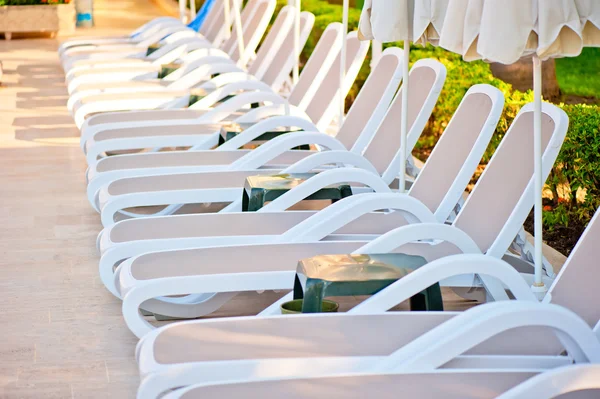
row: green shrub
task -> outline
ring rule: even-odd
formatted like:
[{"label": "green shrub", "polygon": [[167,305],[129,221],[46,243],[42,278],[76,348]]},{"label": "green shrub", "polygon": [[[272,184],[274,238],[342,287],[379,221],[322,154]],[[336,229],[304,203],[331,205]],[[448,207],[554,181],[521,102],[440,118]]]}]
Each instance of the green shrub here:
[{"label": "green shrub", "polygon": [[552,198],[546,208],[545,222],[548,228],[552,228],[556,224],[568,226],[570,220],[576,219],[586,224],[600,205],[600,107],[580,104],[577,105],[561,105],[569,117],[569,131],[559,154],[555,165],[547,182],[547,186],[552,193]]}]

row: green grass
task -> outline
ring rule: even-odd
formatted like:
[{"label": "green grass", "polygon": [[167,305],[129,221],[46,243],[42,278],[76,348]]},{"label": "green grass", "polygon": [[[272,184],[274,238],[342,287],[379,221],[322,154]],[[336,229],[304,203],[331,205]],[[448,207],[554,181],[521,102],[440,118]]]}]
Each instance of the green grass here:
[{"label": "green grass", "polygon": [[560,88],[564,94],[586,97],[593,97],[600,98],[600,48],[585,48],[580,56],[572,58],[564,58],[556,60],[556,72]]}]

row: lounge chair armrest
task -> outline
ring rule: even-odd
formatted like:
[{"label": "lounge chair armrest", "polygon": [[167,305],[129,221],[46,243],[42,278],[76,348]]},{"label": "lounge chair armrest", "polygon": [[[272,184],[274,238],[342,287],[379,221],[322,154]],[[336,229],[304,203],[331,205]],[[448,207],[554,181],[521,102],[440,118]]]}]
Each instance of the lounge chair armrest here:
[{"label": "lounge chair armrest", "polygon": [[254,76],[246,72],[240,72],[230,72],[221,74],[211,79],[205,83],[200,86],[200,88],[211,90],[233,83],[240,81],[257,80]]},{"label": "lounge chair armrest", "polygon": [[463,353],[488,340],[508,330],[521,327],[533,326],[551,329],[555,332],[569,354],[576,362],[597,362],[600,357],[600,342],[584,320],[570,310],[557,305],[543,304],[527,301],[504,301],[481,305],[468,310],[421,336],[392,354],[385,360],[379,364],[376,371],[389,372],[423,372],[435,370]]},{"label": "lounge chair armrest", "polygon": [[[235,150],[251,142],[265,133],[282,126],[293,127],[297,127],[312,132],[318,132],[317,128],[313,123],[302,118],[282,116],[276,116],[259,121],[247,129],[246,129],[235,137],[218,147],[218,151],[227,150]],[[274,139],[277,140],[289,135],[284,135]],[[298,132],[293,135],[299,135],[305,132]],[[269,142],[260,147],[264,147],[266,144],[268,148]]]},{"label": "lounge chair armrest", "polygon": [[145,37],[146,38],[138,43],[138,47],[147,48],[151,45],[157,42],[164,44],[169,42],[169,36],[176,32],[188,29],[185,25],[179,25],[175,24],[171,25],[170,24],[162,27],[152,34]]},{"label": "lounge chair armrest", "polygon": [[402,226],[391,231],[374,240],[357,250],[357,253],[389,253],[406,244],[417,241],[424,240],[436,240],[449,242],[465,253],[481,253],[480,249],[473,239],[463,231],[453,226],[444,224],[439,222],[433,223],[421,223]]},{"label": "lounge chair armrest", "polygon": [[169,88],[176,89],[189,89],[210,78],[211,75],[230,72],[235,72],[241,70],[237,66],[230,61],[222,58],[218,60],[214,59],[212,62],[206,63],[186,73],[182,73],[182,76],[179,77],[180,70],[175,71],[165,77],[165,81],[170,81]]},{"label": "lounge chair armrest", "polygon": [[300,202],[314,193],[329,185],[344,183],[358,183],[370,187],[373,191],[387,193],[391,192],[389,186],[383,182],[380,176],[364,169],[352,168],[337,168],[321,172],[300,184],[282,195],[259,210],[261,212],[283,211]]},{"label": "lounge chair armrest", "polygon": [[351,222],[366,214],[380,210],[396,210],[404,213],[407,220],[422,223],[434,223],[435,219],[432,213],[425,205],[415,198],[406,195],[386,192],[388,193],[369,193],[353,195],[343,199],[329,206],[285,232],[280,237],[281,242],[293,241],[291,242],[317,241],[334,232]]},{"label": "lounge chair armrest", "polygon": [[497,397],[497,399],[514,399],[535,397],[541,399],[549,399],[559,397],[566,394],[578,391],[600,389],[600,365],[594,364],[583,364],[581,365],[570,365],[553,370],[546,371],[520,384]]},{"label": "lounge chair armrest", "polygon": [[249,153],[232,164],[232,168],[240,170],[246,170],[257,169],[266,164],[278,156],[289,150],[301,145],[316,143],[325,148],[338,148],[342,149],[332,151],[342,156],[348,152],[341,143],[333,138],[321,133],[307,133],[295,138],[295,134],[286,135],[272,140],[268,143]]},{"label": "lounge chair armrest", "polygon": [[230,95],[236,95],[237,92],[242,91],[255,91],[272,92],[272,89],[266,84],[257,80],[241,80],[243,81],[234,82],[218,88],[197,102],[196,105],[199,108],[209,108],[213,106],[218,102]]},{"label": "lounge chair armrest", "polygon": [[151,96],[144,96],[144,94],[140,94],[140,98],[136,99],[110,100],[103,100],[87,103],[82,105],[75,111],[74,116],[75,123],[80,130],[88,116],[95,113],[116,111],[139,110],[150,110],[163,107],[181,108],[185,103],[189,101],[189,95],[182,97],[180,92],[174,92],[172,96],[163,96],[155,98]]},{"label": "lounge chair armrest", "polygon": [[119,72],[104,73],[100,70],[96,73],[74,77],[68,84],[68,90],[69,94],[73,94],[82,84],[97,83],[109,83],[131,81],[141,79],[152,79],[158,77],[158,69],[154,70],[137,70],[133,68],[129,68]]},{"label": "lounge chair armrest", "polygon": [[286,102],[267,106],[263,106],[249,111],[235,120],[238,123],[256,123],[256,122],[269,117],[280,116],[300,117],[312,122],[312,121],[305,111],[295,106],[291,105]]},{"label": "lounge chair armrest", "polygon": [[270,102],[276,104],[286,105],[287,101],[277,94],[270,92],[246,92],[248,93],[243,93],[219,105],[203,116],[204,122],[216,123],[221,121],[236,111],[257,102]]},{"label": "lounge chair armrest", "polygon": [[229,55],[221,49],[215,48],[202,42],[192,43],[187,44],[187,49],[188,53],[180,58],[185,63],[190,63],[197,60],[210,56],[214,56],[221,57],[225,59],[230,59]]},{"label": "lounge chair armrest", "polygon": [[[452,277],[469,274],[486,276],[504,284],[513,294],[517,300],[538,302],[528,285],[524,281],[519,272],[507,263],[499,259],[479,254],[461,254],[446,257],[433,261],[423,266],[366,300],[349,311],[349,313],[364,314],[382,313],[401,303],[434,284]],[[508,296],[500,299],[507,300]]]},{"label": "lounge chair armrest", "polygon": [[306,173],[320,166],[331,164],[337,164],[341,166],[351,166],[367,170],[373,173],[378,174],[377,170],[367,159],[360,155],[346,150],[343,144],[341,149],[329,151],[324,151],[313,154],[299,161],[285,169],[282,173]]},{"label": "lounge chair armrest", "polygon": [[[404,245],[413,242],[423,240],[431,240],[444,241],[452,244],[464,253],[481,253],[481,250],[477,244],[471,237],[461,230],[453,226],[438,222],[436,223],[427,223],[413,224],[400,227],[389,232],[376,239],[357,250],[357,253],[386,253],[391,252]],[[507,298],[503,287],[494,280],[481,275],[482,281],[493,299],[497,300],[502,300]]]}]

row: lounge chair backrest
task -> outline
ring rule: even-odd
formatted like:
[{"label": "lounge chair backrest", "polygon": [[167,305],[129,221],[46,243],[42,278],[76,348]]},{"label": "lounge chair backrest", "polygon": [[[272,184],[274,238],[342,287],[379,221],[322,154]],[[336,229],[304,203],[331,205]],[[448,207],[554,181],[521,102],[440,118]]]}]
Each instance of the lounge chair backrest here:
[{"label": "lounge chair backrest", "polygon": [[600,279],[600,265],[598,261],[597,245],[600,241],[600,209],[593,217],[551,286],[548,293],[551,302],[568,308],[578,314],[593,328],[600,319],[600,291],[597,286]]},{"label": "lounge chair backrest", "polygon": [[[335,59],[328,71],[327,74],[319,86],[317,91],[306,108],[305,112],[320,130],[326,130],[337,113],[339,106],[338,100],[340,92],[339,88],[340,72],[340,63],[341,57],[340,53]],[[346,41],[346,69],[344,85],[342,92],[344,99],[352,86],[355,80],[367,54],[370,42],[358,40],[357,32],[352,32],[348,34]]]},{"label": "lounge chair backrest", "polygon": [[266,30],[275,10],[276,4],[276,0],[251,0],[244,9],[242,13],[242,33],[244,48],[244,54],[240,56],[238,47],[236,29],[232,29],[231,37],[224,43],[223,50],[229,54],[232,60],[239,61],[241,58],[246,64],[254,53],[257,47]]},{"label": "lounge chair backrest", "polygon": [[362,153],[376,131],[399,87],[402,77],[402,49],[393,47],[385,50],[382,54],[375,67],[371,72],[348,112],[345,119],[336,136],[337,139],[353,152]]},{"label": "lounge chair backrest", "polygon": [[229,37],[234,19],[233,7],[237,5],[241,12],[242,3],[241,1],[237,2],[229,0],[230,8],[230,17],[228,26],[225,25],[225,18],[224,1],[219,1],[219,6],[215,12],[217,11],[216,18],[212,19],[210,23],[207,27],[207,32],[204,36],[213,43],[216,47],[220,47]]},{"label": "lounge chair backrest", "polygon": [[[407,155],[411,152],[422,132],[431,114],[444,83],[446,75],[446,68],[437,61],[429,59],[418,60],[411,69],[409,76],[409,98],[408,121],[409,131],[407,137],[408,148]],[[389,185],[398,173],[399,167],[400,127],[402,103],[401,97],[402,87],[387,112],[385,117],[363,154],[375,167]]]},{"label": "lounge chair backrest", "polygon": [[333,63],[341,48],[342,24],[336,22],[329,24],[322,34],[310,57],[304,67],[298,81],[289,95],[288,100],[290,104],[305,110]]},{"label": "lounge chair backrest", "polygon": [[410,195],[418,199],[427,206],[431,211],[436,213],[437,220],[446,221],[463,194],[491,139],[503,110],[504,102],[504,97],[501,91],[491,85],[481,84],[472,87],[468,90],[443,133],[437,142],[425,165],[416,179],[410,190]]},{"label": "lounge chair backrest", "polygon": [[[271,61],[263,63],[262,67],[255,72],[252,72],[259,59],[261,52],[267,43],[267,39],[262,43],[255,60],[250,69],[252,74],[270,86],[276,93],[281,90],[284,83],[289,77],[295,63],[294,54],[294,32],[293,21],[291,27],[280,44],[271,48],[270,51],[274,53],[267,58]],[[308,12],[302,12],[300,16],[300,35],[299,48],[302,49],[306,43],[315,21],[315,16]],[[295,9],[291,8],[291,14],[294,15]],[[275,29],[275,24],[270,30]]]},{"label": "lounge chair backrest", "polygon": [[281,46],[282,42],[291,30],[293,26],[295,8],[288,6],[284,6],[277,15],[276,18],[269,31],[262,42],[254,60],[248,70],[249,73],[257,78],[257,79],[262,80],[265,68],[269,66],[273,60],[274,54]]},{"label": "lounge chair backrest", "polygon": [[[219,1],[214,4],[206,16],[205,21],[201,26],[198,32],[205,38],[210,41],[215,45],[219,45],[221,43],[214,43],[219,37],[221,32],[225,31],[226,29],[231,27],[226,27],[224,21],[224,0],[223,1]],[[226,0],[230,2],[230,10],[233,5],[231,0]],[[225,37],[222,34],[221,37]]]},{"label": "lounge chair backrest", "polygon": [[[533,171],[533,104],[526,104],[518,114],[455,220],[454,225],[462,230],[475,240],[481,250],[491,256],[502,257],[523,224],[533,205],[534,192]],[[543,180],[547,178],[564,140],[568,126],[568,118],[562,109],[544,102],[542,111]]]}]

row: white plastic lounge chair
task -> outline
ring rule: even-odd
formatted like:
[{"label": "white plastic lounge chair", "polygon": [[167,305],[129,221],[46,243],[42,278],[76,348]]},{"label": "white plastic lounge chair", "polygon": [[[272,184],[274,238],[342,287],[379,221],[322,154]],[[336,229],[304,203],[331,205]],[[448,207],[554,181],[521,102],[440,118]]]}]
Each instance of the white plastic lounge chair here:
[{"label": "white plastic lounge chair", "polygon": [[[60,48],[59,53],[63,67],[67,70],[78,62],[85,60],[96,60],[119,59],[140,54],[145,54],[150,46],[158,44],[159,47],[176,39],[171,36],[176,35],[178,39],[183,36],[202,38],[204,36],[180,23],[167,23],[163,24],[158,24],[130,42],[125,42],[109,44],[100,44],[73,46],[66,48]],[[214,36],[214,45],[219,45],[229,32],[229,28],[224,24],[223,1],[220,7],[215,7],[214,14],[218,17],[206,27],[218,29],[218,33],[210,32],[209,36]],[[220,25],[216,23],[219,19]],[[205,31],[201,33],[209,33]],[[207,39],[207,43],[211,42]]]},{"label": "white plastic lounge chair", "polygon": [[[172,364],[145,375],[138,391],[138,398],[156,398],[169,389],[184,387],[192,381],[196,384],[164,396],[172,398],[219,397],[238,397],[241,391],[248,397],[259,397],[267,386],[272,397],[313,398],[369,397],[368,392],[377,392],[377,397],[398,397],[398,392],[412,398],[415,393],[422,393],[423,397],[492,398],[539,373],[570,364],[600,363],[600,343],[595,332],[576,313],[557,305],[536,303],[535,297],[529,291],[529,300],[525,299],[480,305],[461,313],[448,312],[384,314],[365,317],[349,315],[300,316],[297,321],[289,317],[259,319],[263,324],[299,326],[311,319],[318,334],[305,327],[297,332],[308,336],[296,335],[298,340],[266,341],[267,336],[275,340],[277,336],[268,331],[262,336],[237,328],[219,329],[220,322],[203,321],[205,353],[199,353],[197,347],[187,347],[187,355],[181,352],[181,342],[175,344],[172,336],[168,343],[174,343],[166,353],[165,341],[153,341],[156,353],[161,355],[163,364],[178,358],[202,358],[202,361]],[[233,343],[250,336],[265,344],[265,349],[243,350],[235,354],[226,349],[225,353],[218,353],[222,337],[214,334],[221,330]],[[270,348],[283,346],[296,347],[298,342],[308,342],[308,347],[298,349],[300,354],[278,349],[286,354],[279,356]],[[333,349],[324,348],[323,353],[310,352],[320,345],[311,341],[333,342]],[[428,318],[438,318],[439,322],[414,334]],[[144,340],[139,360],[144,359],[151,340]],[[371,343],[356,339],[358,330],[376,342]],[[532,332],[551,339],[546,342],[535,343]],[[418,324],[418,328],[400,324],[400,319]],[[339,326],[353,324],[356,330],[340,330]],[[376,391],[373,383],[378,380],[386,383]],[[419,383],[407,383],[415,374]],[[329,331],[322,329],[321,322],[333,328]],[[180,336],[181,341],[191,341],[191,336]],[[378,342],[388,340],[387,332],[392,334],[391,343]],[[453,313],[445,321],[440,318],[447,313]],[[533,351],[523,343],[529,343],[535,347]],[[512,270],[516,283],[520,277]],[[386,340],[381,338],[382,331],[386,333]],[[412,331],[399,333],[393,329]],[[515,339],[517,331],[523,338]],[[350,379],[356,381],[347,388]],[[235,318],[239,322],[249,318]],[[562,348],[567,355],[559,355]],[[525,284],[519,287],[527,292]],[[334,344],[331,335],[337,338]]]},{"label": "white plastic lounge chair", "polygon": [[[293,114],[304,115],[303,109],[306,104],[298,101],[309,101],[329,69],[339,50],[341,30],[341,24],[331,24],[324,33],[318,44],[324,44],[316,50],[317,58],[309,60],[311,74],[320,79],[310,82],[303,82],[303,86],[296,85],[298,97],[290,94],[289,103],[273,93],[239,96],[222,105],[218,113],[209,118],[204,115],[207,111],[204,103],[197,103],[190,107],[196,112],[170,112],[164,108],[181,108],[189,104],[189,92],[179,93],[144,93],[140,95],[122,94],[115,95],[109,94],[87,97],[84,104],[74,108],[74,114],[77,126],[82,130],[82,142],[100,130],[139,126],[176,126],[202,122],[202,115],[209,122],[220,121],[237,111],[245,108],[247,113],[251,104],[269,102],[279,105],[270,112],[281,114],[280,107]],[[239,68],[232,64],[218,64],[220,71],[212,64],[204,65],[194,69],[194,65],[190,64],[185,68],[181,68],[172,74],[178,80],[169,87],[174,90],[189,89],[210,78],[210,73],[239,72]],[[119,111],[153,109],[153,113],[123,112],[106,112],[112,110]],[[107,115],[98,115],[89,122],[85,121],[89,115],[103,111]],[[266,110],[253,110],[247,118],[259,114],[263,116]],[[316,59],[324,62],[324,71],[319,71]],[[356,33],[348,35],[348,42],[357,41]],[[337,43],[331,40],[338,38]],[[229,93],[219,93],[225,96]]]},{"label": "white plastic lounge chair", "polygon": [[231,384],[220,384],[190,387],[175,391],[162,397],[166,399],[182,398],[187,399],[214,397],[225,397],[230,398],[279,396],[294,399],[311,399],[323,397],[329,399],[365,398],[374,395],[382,399],[395,399],[399,397],[414,398],[475,399],[555,399],[595,399],[600,396],[599,389],[600,365],[585,363],[546,370],[537,375],[535,371],[501,369],[501,370],[442,370],[435,372],[423,373],[367,375],[350,375],[326,378],[242,382]]},{"label": "white plastic lounge chair", "polygon": [[[74,40],[60,46],[58,52],[64,68],[67,63],[76,59],[84,59],[93,55],[104,53],[109,57],[113,57],[127,55],[127,51],[133,53],[143,50],[147,50],[150,45],[157,43],[163,43],[167,42],[170,35],[185,31],[195,34],[198,34],[181,23],[173,22],[165,22],[160,24],[156,24],[138,35],[132,40],[115,39],[111,44],[110,39],[101,43],[101,41],[106,39],[100,39],[96,44],[82,43],[86,39]],[[121,40],[120,42],[115,40]]]},{"label": "white plastic lounge chair", "polygon": [[583,364],[579,365],[571,365],[548,371],[538,375],[522,383],[499,396],[497,399],[517,399],[526,398],[551,399],[559,397],[562,399],[585,399],[583,398],[593,399],[600,396],[600,365],[596,364]]},{"label": "white plastic lounge chair", "polygon": [[[384,313],[393,299],[394,304],[400,303],[421,289],[435,282],[465,273],[493,273],[521,299],[527,299],[529,287],[506,262],[484,255],[454,255],[431,262],[373,297],[374,300],[385,296],[387,304],[377,301],[364,302],[344,315],[306,315],[299,317],[250,317],[229,319],[193,321],[173,324],[151,332],[140,341],[137,351],[142,377],[155,373],[155,377],[150,377],[149,386],[169,379],[174,374],[166,371],[172,367],[181,375],[186,374],[192,377],[201,375],[201,361],[218,364],[222,361],[283,358],[312,358],[316,357],[386,355],[412,341],[434,327],[456,316],[458,312]],[[578,314],[590,327],[597,325],[600,315],[598,307],[589,305],[598,302],[596,248],[597,237],[600,233],[600,211],[594,216],[543,301],[563,306]],[[496,339],[463,354],[472,356],[481,355],[555,355],[560,353],[560,342],[546,332],[534,329],[509,331]],[[380,339],[383,330],[387,339]]]},{"label": "white plastic lounge chair", "polygon": [[[196,165],[190,173],[164,173],[161,168],[154,171],[161,174],[143,173],[147,176],[119,179],[98,190],[96,206],[100,211],[104,227],[114,224],[115,215],[131,207],[204,203],[211,202],[235,202],[228,207],[229,211],[241,210],[241,198],[246,177],[258,174],[297,173],[307,172],[329,164],[351,165],[366,170],[341,172],[348,180],[343,181],[365,184],[374,189],[378,186],[386,189],[393,181],[398,170],[399,152],[394,135],[402,99],[397,98],[387,112],[382,124],[375,130],[365,132],[370,135],[366,140],[358,139],[369,144],[360,155],[346,150],[346,146],[341,142],[321,133],[310,133],[285,135],[250,153],[211,151],[205,152],[200,158],[205,165]],[[415,92],[414,111],[410,118],[411,130],[409,137],[407,151],[411,152],[421,134],[434,107],[444,82],[445,74],[440,63],[430,60],[424,60],[413,71],[418,88]],[[317,154],[302,153],[291,149],[302,144],[315,144],[334,151],[322,151]],[[287,165],[302,159],[288,167],[274,167],[282,157],[289,159],[282,164]],[[227,149],[239,148],[239,142],[229,141]],[[377,130],[386,133],[373,135]],[[256,137],[254,130],[251,137]]]},{"label": "white plastic lounge chair", "polygon": [[148,35],[151,31],[167,24],[182,24],[179,19],[172,17],[158,17],[146,23],[135,30],[130,35],[116,36],[111,36],[75,38],[64,41],[59,46],[58,52],[60,54],[70,47],[89,45],[96,45],[120,43],[136,43],[140,41],[144,35]]},{"label": "white plastic lounge chair", "polygon": [[[252,10],[248,12],[249,18],[243,32],[244,40],[247,44],[244,48],[244,53],[240,55],[234,36],[223,45],[223,51],[212,48],[209,44],[205,45],[201,42],[186,39],[184,43],[178,41],[170,46],[170,50],[174,50],[183,45],[192,47],[192,51],[184,57],[184,62],[179,70],[172,72],[165,81],[169,88],[154,85],[158,90],[157,95],[164,95],[168,88],[176,90],[183,87],[177,85],[174,80],[184,80],[191,74],[195,75],[196,82],[188,82],[183,88],[188,88],[198,83],[199,77],[207,81],[213,74],[236,71],[243,72],[241,68],[249,62],[249,54],[253,54],[265,32],[276,5],[276,0],[255,0],[248,8]],[[160,65],[150,65],[145,67],[144,65],[122,68],[118,67],[99,70],[86,70],[77,72],[70,79],[68,86],[69,93],[82,92],[86,90],[85,85],[93,84],[92,88],[103,88],[102,84],[106,84],[105,88],[111,88],[118,87],[119,82],[128,82],[156,78],[160,69]],[[117,89],[114,94],[109,92],[90,95],[82,98],[73,105],[73,113],[77,108],[77,104],[84,102],[101,101],[106,102],[112,99],[124,101]],[[147,91],[142,95],[136,95],[143,100],[154,94]],[[178,92],[170,93],[171,97],[177,96]],[[134,93],[130,96],[135,100],[136,96]]]},{"label": "white plastic lounge chair", "polygon": [[[69,94],[85,90],[90,84],[97,88],[105,87],[110,88],[120,87],[118,83],[145,80],[157,77],[163,63],[172,61],[180,55],[188,53],[182,57],[183,63],[181,69],[186,70],[209,64],[226,63],[237,63],[239,67],[246,65],[255,51],[268,26],[276,4],[271,0],[252,0],[242,14],[242,36],[245,44],[243,54],[239,54],[239,48],[237,44],[237,35],[233,34],[222,46],[216,47],[206,40],[195,36],[185,35],[186,31],[169,36],[171,42],[161,47],[149,56],[154,58],[154,62],[148,63],[138,62],[132,65],[109,65],[110,60],[105,60],[105,68],[90,68],[84,69],[72,68],[66,75]],[[291,29],[293,15],[286,9],[283,14],[284,24],[276,29],[275,34],[280,29]],[[140,53],[136,55],[143,58],[146,53]],[[184,35],[183,39],[176,36]]]},{"label": "white plastic lounge chair", "polygon": [[[59,46],[59,56],[68,48],[72,47],[109,45],[122,43],[127,44],[138,44],[144,40],[150,35],[166,25],[177,25],[181,24],[177,19],[164,18],[162,21],[152,21],[147,24],[128,36],[124,37],[82,38],[66,41]],[[225,40],[228,29],[224,23],[224,1],[220,1],[212,7],[205,20],[198,32],[200,37],[218,46]],[[91,59],[87,60],[83,60],[68,65],[69,68],[101,68],[119,61],[120,60],[108,60]],[[143,59],[131,57],[127,57],[127,62],[132,63],[143,61]],[[162,38],[162,37],[149,44],[153,44]]]},{"label": "white plastic lounge chair", "polygon": [[[293,37],[292,28],[295,9],[291,7],[285,6],[281,10],[249,69],[246,71],[233,65],[226,52],[207,50],[208,57],[203,57],[195,51],[183,57],[182,68],[191,69],[189,64],[210,58],[213,64],[228,63],[227,69],[238,70],[234,72],[222,73],[218,76],[203,83],[198,87],[210,94],[212,98],[220,100],[224,96],[222,93],[228,93],[235,89],[242,90],[272,90],[276,92],[280,91],[290,72],[293,67]],[[105,93],[133,93],[154,92],[164,90],[171,90],[172,86],[178,86],[178,79],[182,77],[181,73],[172,72],[161,79],[135,80],[129,82],[111,83],[95,83],[81,84],[72,93],[67,104],[68,109],[72,112],[74,104],[78,101],[88,96]],[[314,23],[314,15],[303,11],[300,17],[300,47],[304,46]],[[159,66],[163,62],[158,60],[149,66],[149,70],[157,69],[154,64]],[[159,73],[155,70],[147,74],[157,78]],[[203,98],[203,104],[210,104],[210,99]],[[210,71],[221,66],[212,65]],[[221,89],[221,93],[213,93],[216,89]],[[237,86],[227,86],[236,82]],[[213,51],[218,53],[212,56]],[[194,83],[190,81],[187,86]]]},{"label": "white plastic lounge chair", "polygon": [[[245,359],[261,357],[265,358],[335,356],[345,353],[349,355],[386,354],[410,341],[437,325],[455,316],[457,312],[395,313],[385,313],[389,303],[399,304],[410,296],[410,292],[461,273],[470,272],[482,273],[492,272],[506,284],[511,284],[512,278],[506,277],[516,272],[506,262],[484,255],[453,255],[429,263],[376,295],[371,299],[383,298],[387,304],[379,300],[365,302],[348,311],[355,318],[350,318],[346,315],[336,315],[331,319],[321,319],[322,315],[306,315],[301,318],[255,317],[215,320],[198,320],[173,324],[151,332],[138,344],[139,362],[143,375],[161,369],[163,364],[192,363],[199,361]],[[596,325],[600,319],[600,308],[589,305],[598,303],[600,293],[597,289],[598,273],[596,258],[596,246],[600,232],[600,210],[592,219],[551,286],[543,301],[563,306],[578,314],[591,327]],[[470,353],[475,354],[559,354],[559,343],[550,336],[533,330],[525,332],[518,331],[508,332],[503,342],[492,342],[484,348],[480,347]],[[509,351],[506,344],[511,342],[517,343],[522,346],[516,351]],[[242,339],[232,339],[236,331],[242,331],[248,334]],[[529,290],[529,286],[518,280],[514,290],[521,286],[523,292]],[[379,340],[382,331],[386,331],[386,340]],[[166,350],[169,350],[170,360],[164,362]],[[345,340],[338,339],[339,334],[344,334]]]},{"label": "white plastic lounge chair", "polygon": [[[226,85],[184,110],[159,110],[152,112],[138,111],[95,115],[86,120],[82,129],[81,145],[90,163],[90,176],[93,172],[95,161],[111,148],[136,149],[178,146],[196,149],[210,149],[218,144],[219,131],[222,124],[214,125],[220,121],[229,125],[232,119],[251,125],[272,116],[281,116],[271,128],[279,126],[305,126],[312,130],[324,130],[329,126],[336,112],[334,99],[340,94],[338,84],[333,79],[339,75],[338,65],[341,34],[341,24],[333,23],[326,29],[294,88],[287,99],[272,92],[243,93],[212,108],[199,108],[205,105],[210,106],[221,98],[231,93],[235,94],[239,87],[237,83]],[[349,83],[341,94],[346,94],[357,75],[368,48],[367,44],[359,42],[354,33],[348,38],[347,69],[346,81]],[[254,102],[266,104],[255,109],[246,108]],[[278,74],[273,64],[265,75]],[[242,138],[249,133],[244,132]]]},{"label": "white plastic lounge chair", "polygon": [[[128,136],[110,140],[112,132],[96,134],[86,145],[86,156],[89,162],[88,177],[88,197],[94,207],[99,189],[120,178],[128,177],[183,173],[205,170],[216,170],[235,167],[234,163],[243,165],[252,151],[237,149],[265,132],[278,126],[300,126],[308,132],[294,132],[293,141],[303,140],[313,144],[319,142],[324,145],[333,145],[360,154],[372,138],[385,114],[401,80],[401,55],[399,49],[391,48],[382,55],[383,63],[371,74],[348,114],[335,139],[324,134],[315,135],[319,128],[302,118],[283,116],[269,118],[256,124],[228,142],[212,150],[218,143],[219,133],[214,126],[204,126],[204,131],[214,131],[202,137],[202,127],[196,127],[196,135],[190,134],[192,129],[186,129],[189,135],[180,137],[177,133],[170,136],[164,134],[160,127],[155,141],[149,142],[153,128],[129,129],[125,132]],[[324,124],[330,120],[339,91],[334,79],[339,73],[335,62],[325,79],[331,83],[320,86],[306,109],[310,116]],[[413,79],[431,99],[427,104],[431,109],[444,82],[445,70],[441,64],[430,60],[417,63],[413,69]],[[268,156],[263,159],[272,165],[288,165],[312,155],[316,151],[286,151],[288,138],[282,137],[260,150],[257,155],[263,153]],[[199,142],[190,152],[148,153],[106,157],[97,161],[98,154],[119,149],[154,146],[192,145]],[[364,46],[361,52],[351,59],[353,65],[349,79],[353,80],[363,58]],[[420,114],[416,129],[422,129],[430,114],[426,110]],[[422,109],[423,99],[420,94],[414,93],[415,110]],[[431,73],[435,77],[430,83],[420,82],[419,76]],[[139,131],[140,137],[130,137]],[[359,42],[355,41],[357,49],[361,49]],[[244,170],[258,169],[249,167]],[[347,55],[352,56],[353,51]],[[271,148],[279,153],[274,153]]]},{"label": "white plastic lounge chair", "polygon": [[[290,211],[273,213],[253,212],[212,215],[182,215],[121,221],[103,231],[99,237],[99,249],[101,253],[100,270],[102,281],[108,281],[110,291],[114,289],[112,280],[107,280],[112,274],[114,265],[125,259],[148,252],[205,246],[275,242],[286,232],[316,213],[308,211]],[[421,201],[435,214],[436,221],[445,222],[461,196],[486,148],[503,108],[503,96],[498,90],[486,85],[477,85],[470,89],[416,180],[408,194]],[[403,224],[403,214],[369,213],[330,235],[328,239],[342,239],[347,236],[356,238],[371,235],[377,236]],[[387,140],[376,138],[384,146],[397,137],[392,129],[385,129],[377,134],[393,133]],[[394,122],[384,122],[386,127]],[[388,115],[395,115],[395,108]]]},{"label": "white plastic lounge chair", "polygon": [[[169,129],[179,128],[189,125],[198,127],[202,124],[200,119],[207,110],[197,110],[197,103],[184,110],[168,110],[134,111],[94,115],[86,120],[81,129],[81,146],[84,150],[86,141],[97,133],[117,129],[144,128],[155,126],[160,126]],[[291,106],[289,111],[294,112],[298,107],[302,107],[302,113],[320,87],[322,82],[339,52],[341,47],[342,25],[338,23],[332,23],[325,29],[307,63],[303,69],[300,79],[290,94],[288,101]],[[280,66],[272,64],[267,74],[275,73],[272,69]],[[278,109],[271,107],[273,114],[277,114]],[[218,76],[207,83],[222,79]],[[265,112],[263,107],[261,114]],[[213,87],[221,86],[217,84]]]},{"label": "white plastic lounge chair", "polygon": [[[151,253],[131,258],[121,264],[119,276],[120,292],[124,296],[123,311],[127,324],[136,335],[142,336],[153,328],[139,314],[140,305],[145,302],[144,308],[155,313],[181,317],[211,313],[238,292],[271,289],[291,289],[298,259],[324,254],[353,253],[386,253],[396,250],[425,257],[429,261],[456,253],[483,253],[499,258],[504,255],[532,207],[532,172],[528,161],[532,144],[530,135],[526,134],[531,126],[532,104],[528,104],[520,112],[452,225],[436,222],[433,214],[419,201],[412,197],[393,194],[362,194],[341,200],[284,233],[277,244],[232,245]],[[381,209],[401,210],[422,222],[400,227],[374,240],[320,241],[348,223],[367,213]],[[563,111],[551,104],[543,104],[544,121],[543,132],[545,149],[543,160],[545,176],[549,173],[566,134],[568,119]],[[265,206],[271,210],[284,210],[294,203],[306,197],[307,191],[301,191],[304,184],[312,185],[310,193],[317,187],[312,178]],[[151,299],[166,296],[220,292],[203,303],[194,302],[181,307]],[[485,287],[492,298],[499,299],[507,295],[492,282],[484,280]],[[478,281],[467,277],[450,281],[452,287],[472,287],[478,285]],[[495,204],[493,214],[488,211],[491,198],[496,198],[498,186],[503,186],[503,202]],[[265,310],[266,314],[278,311],[279,302],[289,300],[289,295]],[[317,178],[336,171],[321,172]],[[414,242],[420,239],[437,241]]]}]

